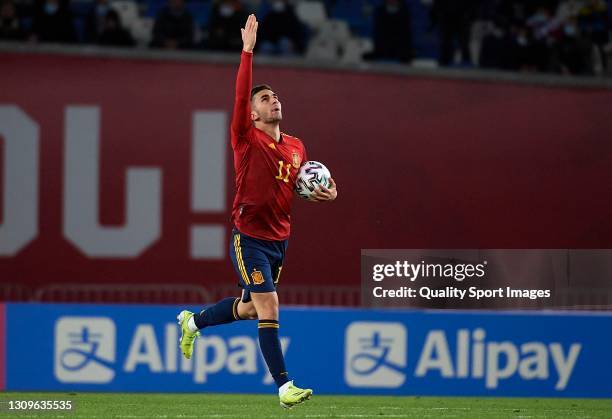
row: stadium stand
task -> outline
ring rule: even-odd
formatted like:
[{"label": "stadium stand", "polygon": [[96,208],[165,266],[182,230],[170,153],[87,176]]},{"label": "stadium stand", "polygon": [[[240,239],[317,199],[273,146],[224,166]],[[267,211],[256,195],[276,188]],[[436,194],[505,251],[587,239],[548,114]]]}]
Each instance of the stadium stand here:
[{"label": "stadium stand", "polygon": [[[409,17],[405,24],[410,32],[410,39],[386,39],[385,44],[408,43],[409,53],[403,53],[399,61],[425,67],[447,66],[468,68],[477,67],[515,71],[575,74],[586,76],[608,74],[610,70],[608,63],[612,50],[610,31],[611,8],[609,0],[556,0],[527,2],[519,0],[501,0],[458,2],[442,0],[304,0],[288,2],[286,7],[293,7],[298,18],[304,25],[308,46],[296,50],[310,60],[360,63],[365,59],[390,61],[395,59],[378,55],[373,41],[377,38],[375,18],[380,11],[393,15],[399,5],[406,8]],[[167,4],[167,0],[73,0],[60,3],[69,5],[76,38],[81,43],[96,43],[90,32],[91,16],[101,6],[103,11],[110,6],[119,13],[123,27],[130,32],[138,48],[145,48],[151,43],[155,20],[160,12]],[[226,3],[224,14],[256,12],[262,21],[273,9],[275,2],[271,0],[247,1],[231,1],[194,0],[185,2],[185,7],[195,21],[193,49],[208,48],[209,25],[214,8]],[[35,3],[19,0],[3,0],[8,15],[12,6],[16,7],[19,22],[0,32],[0,40],[34,40],[33,32],[37,7]],[[264,52],[283,53],[283,48],[277,51],[264,48]],[[71,39],[67,34],[59,39]],[[291,54],[297,53],[289,48]]]}]

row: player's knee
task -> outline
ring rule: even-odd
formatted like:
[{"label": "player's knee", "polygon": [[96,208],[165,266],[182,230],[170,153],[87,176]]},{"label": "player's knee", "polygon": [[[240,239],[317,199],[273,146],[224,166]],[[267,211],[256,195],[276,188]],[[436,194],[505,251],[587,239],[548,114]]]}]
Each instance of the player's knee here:
[{"label": "player's knee", "polygon": [[253,303],[252,302],[246,303],[244,303],[240,302],[238,308],[238,315],[239,315],[241,319],[248,320],[253,320],[258,318],[257,316],[257,312]]},{"label": "player's knee", "polygon": [[267,307],[260,307],[257,313],[259,319],[278,319],[278,306],[269,306]]},{"label": "player's knee", "polygon": [[279,305],[277,298],[261,298],[255,305],[257,311],[257,315],[259,319],[278,319],[278,315]]},{"label": "player's knee", "polygon": [[254,305],[259,319],[267,319],[274,320],[278,319],[278,312],[279,306],[278,297],[276,292],[266,292],[262,293],[253,293],[251,294]]}]

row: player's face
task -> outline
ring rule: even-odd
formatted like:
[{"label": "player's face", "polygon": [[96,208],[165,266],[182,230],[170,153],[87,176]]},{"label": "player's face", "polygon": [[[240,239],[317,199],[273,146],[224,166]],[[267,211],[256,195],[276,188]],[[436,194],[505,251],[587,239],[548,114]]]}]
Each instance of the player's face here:
[{"label": "player's face", "polygon": [[254,121],[260,121],[266,123],[271,123],[280,122],[282,119],[282,107],[277,95],[272,90],[262,90],[253,97],[251,104],[252,112],[251,114]]}]

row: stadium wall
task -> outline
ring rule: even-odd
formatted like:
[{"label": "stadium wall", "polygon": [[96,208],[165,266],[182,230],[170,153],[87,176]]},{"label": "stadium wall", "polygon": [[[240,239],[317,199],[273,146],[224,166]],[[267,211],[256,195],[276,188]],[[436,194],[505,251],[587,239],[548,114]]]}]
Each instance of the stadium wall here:
[{"label": "stadium wall", "polygon": [[[612,397],[612,363],[608,362],[611,343],[612,313],[517,312],[421,311],[292,308],[282,310],[280,335],[291,377],[303,386],[312,386],[317,394],[438,395],[477,396],[574,397]],[[7,391],[192,392],[274,393],[276,389],[258,349],[256,324],[244,321],[205,330],[197,341],[192,360],[183,360],[178,347],[179,330],[174,320],[179,307],[161,306],[7,304]],[[32,335],[23,333],[23,324],[37,324],[36,345],[32,345]]]},{"label": "stadium wall", "polygon": [[[269,82],[279,93],[284,106],[283,130],[304,139],[311,159],[320,160],[330,167],[339,187],[339,200],[331,205],[296,202],[293,215],[293,234],[281,283],[298,285],[358,285],[360,248],[612,248],[612,222],[607,201],[612,183],[611,90],[600,88],[572,88],[309,69],[287,68],[259,65],[256,59],[254,82]],[[227,135],[234,93],[235,64],[11,53],[1,53],[3,76],[0,82],[1,191],[0,282],[34,289],[50,283],[192,283],[213,287],[236,282],[226,252],[230,231],[229,216],[233,194],[233,171]]]}]

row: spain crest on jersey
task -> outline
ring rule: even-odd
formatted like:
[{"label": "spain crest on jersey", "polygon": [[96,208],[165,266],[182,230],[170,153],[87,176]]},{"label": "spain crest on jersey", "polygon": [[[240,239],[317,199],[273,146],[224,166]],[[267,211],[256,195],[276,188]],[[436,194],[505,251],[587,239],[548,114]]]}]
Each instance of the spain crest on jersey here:
[{"label": "spain crest on jersey", "polygon": [[293,167],[297,169],[299,168],[301,163],[301,159],[299,155],[296,151],[293,151],[292,154],[292,163]]},{"label": "spain crest on jersey", "polygon": [[255,285],[259,285],[263,283],[264,283],[264,278],[262,272],[255,269],[254,269],[252,273],[251,274],[251,279],[253,280],[253,284]]}]

